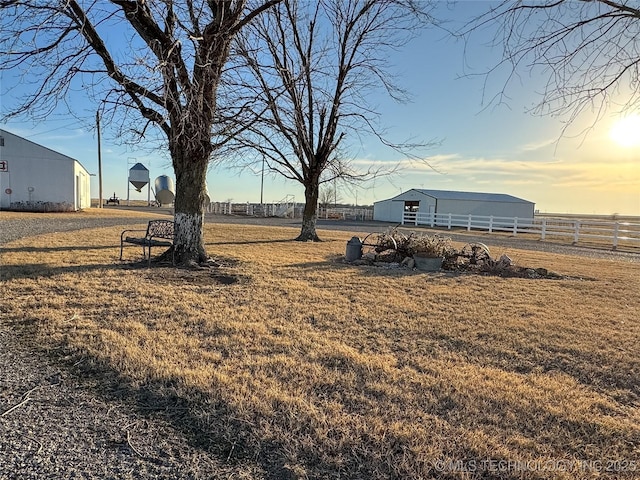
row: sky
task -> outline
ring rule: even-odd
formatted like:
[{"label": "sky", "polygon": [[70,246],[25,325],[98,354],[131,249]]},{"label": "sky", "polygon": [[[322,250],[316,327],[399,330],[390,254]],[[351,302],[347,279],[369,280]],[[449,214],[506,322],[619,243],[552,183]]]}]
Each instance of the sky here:
[{"label": "sky", "polygon": [[[541,99],[538,93],[546,78],[541,71],[533,75],[523,71],[519,81],[508,86],[508,102],[488,107],[485,100],[504,87],[499,75],[486,83],[483,76],[469,76],[464,73],[480,73],[500,61],[502,50],[488,45],[488,37],[477,37],[471,45],[452,39],[441,30],[431,29],[423,32],[393,56],[392,61],[401,86],[410,93],[410,101],[399,105],[381,94],[376,101],[389,139],[398,142],[410,139],[437,142],[424,153],[424,162],[409,161],[368,136],[351,151],[355,164],[365,168],[370,165],[401,163],[403,168],[394,176],[375,180],[357,188],[343,189],[340,194],[343,203],[366,205],[395,196],[412,188],[504,193],[534,202],[541,213],[640,215],[640,144],[631,140],[640,137],[640,126],[628,131],[618,125],[622,114],[611,109],[594,125],[594,114],[587,112],[563,130],[568,119],[528,114]],[[97,138],[94,121],[96,108],[89,104],[82,91],[76,91],[67,100],[77,114],[85,117],[84,122],[64,114],[56,114],[36,125],[26,119],[15,119],[1,125],[4,129],[79,160],[92,175],[98,172]],[[116,195],[121,198],[147,199],[147,188],[139,193],[127,183],[128,169],[139,161],[150,170],[151,182],[160,175],[174,176],[168,158],[143,146],[135,148],[118,145],[108,125],[103,125],[101,142],[104,198]],[[221,164],[209,169],[208,189],[211,201],[259,202],[261,195],[261,171],[240,173]],[[265,202],[275,202],[293,195],[298,202],[305,201],[301,184],[266,175],[262,192]],[[454,25],[485,9],[489,2],[477,1],[459,3],[443,12]],[[21,90],[21,84],[9,95],[4,92],[19,81],[18,76],[5,74],[0,80],[2,111],[11,107],[13,95]],[[95,175],[91,185],[93,199],[98,197],[98,179]],[[622,93],[618,101],[625,101]]]}]

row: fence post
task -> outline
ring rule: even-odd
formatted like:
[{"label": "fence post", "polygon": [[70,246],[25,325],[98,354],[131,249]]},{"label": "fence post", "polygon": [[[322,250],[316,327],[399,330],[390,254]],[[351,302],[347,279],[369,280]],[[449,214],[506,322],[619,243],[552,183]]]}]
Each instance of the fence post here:
[{"label": "fence post", "polygon": [[573,244],[578,243],[579,239],[580,227],[580,221],[576,220],[575,222],[574,220],[574,239]]},{"label": "fence post", "polygon": [[471,229],[472,220],[472,216],[470,213],[468,216],[467,231],[470,231]]},{"label": "fence post", "polygon": [[452,227],[452,215],[450,212],[448,215],[448,229],[450,230]]},{"label": "fence post", "polygon": [[546,218],[543,218],[542,220],[541,233],[541,240],[545,240],[546,232]]},{"label": "fence post", "polygon": [[488,228],[489,233],[492,233],[493,229],[493,216],[490,216],[489,219],[489,230]]},{"label": "fence post", "polygon": [[519,217],[514,217],[513,230],[513,235],[516,236],[517,236],[518,218]]},{"label": "fence post", "polygon": [[613,250],[616,250],[618,245],[619,227],[620,226],[619,222],[615,222],[614,226],[613,239]]},{"label": "fence post", "polygon": [[406,212],[403,212],[402,216],[401,225],[405,225],[405,218]]}]

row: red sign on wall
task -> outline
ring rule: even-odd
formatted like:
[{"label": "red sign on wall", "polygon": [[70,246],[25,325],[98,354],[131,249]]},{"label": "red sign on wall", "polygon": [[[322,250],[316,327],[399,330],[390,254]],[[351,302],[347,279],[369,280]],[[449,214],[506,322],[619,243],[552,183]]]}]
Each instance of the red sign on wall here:
[{"label": "red sign on wall", "polygon": [[0,161],[0,172],[8,172],[8,161]]}]

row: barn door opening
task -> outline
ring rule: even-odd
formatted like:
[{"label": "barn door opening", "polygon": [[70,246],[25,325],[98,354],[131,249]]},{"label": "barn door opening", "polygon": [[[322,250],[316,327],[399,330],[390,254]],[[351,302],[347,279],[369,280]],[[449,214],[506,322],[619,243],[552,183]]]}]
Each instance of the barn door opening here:
[{"label": "barn door opening", "polygon": [[417,225],[417,214],[419,210],[420,202],[418,201],[410,201],[406,200],[408,201],[404,201],[404,223],[407,224]]}]

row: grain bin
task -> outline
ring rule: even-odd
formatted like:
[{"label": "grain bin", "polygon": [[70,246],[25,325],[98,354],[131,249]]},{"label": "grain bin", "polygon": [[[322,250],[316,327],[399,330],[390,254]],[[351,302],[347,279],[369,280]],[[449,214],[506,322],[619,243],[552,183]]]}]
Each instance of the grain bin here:
[{"label": "grain bin", "polygon": [[171,178],[165,175],[161,175],[155,179],[155,197],[157,202],[161,205],[167,205],[173,203],[175,196],[173,181]]},{"label": "grain bin", "polygon": [[139,193],[143,187],[148,184],[150,179],[149,175],[149,171],[144,165],[140,163],[136,163],[129,171],[129,175],[128,179],[130,183],[134,186]]}]

